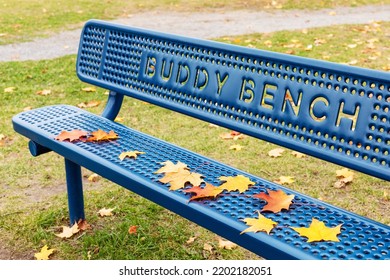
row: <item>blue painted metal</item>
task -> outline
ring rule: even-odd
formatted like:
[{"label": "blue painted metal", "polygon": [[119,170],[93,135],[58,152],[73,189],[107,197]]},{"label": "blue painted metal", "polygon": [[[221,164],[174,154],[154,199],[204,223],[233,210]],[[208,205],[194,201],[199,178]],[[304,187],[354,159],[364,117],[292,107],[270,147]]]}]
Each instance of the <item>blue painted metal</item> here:
[{"label": "blue painted metal", "polygon": [[35,157],[46,153],[51,151],[51,150],[34,142],[35,141],[29,141],[29,145],[28,143],[30,153]]},{"label": "blue painted metal", "polygon": [[[21,113],[13,118],[14,128],[18,132],[74,162],[182,216],[268,259],[390,259],[390,227],[325,203],[263,179],[236,169],[137,131],[75,107],[59,105],[37,109]],[[234,176],[240,174],[247,176],[257,184],[242,194],[231,192],[229,196],[222,196],[215,200],[196,201],[188,203],[190,196],[181,190],[169,192],[169,185],[158,182],[162,175],[154,173],[165,160],[180,161],[188,164],[189,168],[205,176],[205,181],[215,185],[220,185],[219,176]],[[279,213],[262,213],[280,224],[269,235],[262,233],[239,234],[247,227],[241,220],[247,217],[256,217],[256,211],[261,210],[266,202],[252,197],[253,194],[277,189],[281,189],[296,196],[290,210]],[[342,223],[342,232],[339,236],[340,242],[317,242],[307,243],[305,238],[298,235],[290,226],[301,227],[309,225],[313,217],[332,227]],[[119,136],[118,140],[100,144],[84,142],[70,143],[57,141],[53,138],[63,130],[71,130],[80,129],[87,131],[102,129],[106,131],[114,130]],[[118,155],[125,150],[138,150],[146,152],[135,160],[119,160]],[[75,189],[79,194],[69,196],[82,198],[81,187],[71,188],[70,192]],[[74,171],[67,172],[67,177],[72,180]],[[74,203],[80,206],[75,208],[81,209],[81,203]]]},{"label": "blue painted metal", "polygon": [[81,80],[210,122],[341,165],[390,181],[390,162],[389,158],[390,132],[389,104],[390,98],[390,73],[382,72],[277,53],[172,35],[97,21],[90,21],[85,25],[80,43],[77,64],[77,73]]},{"label": "blue painted metal", "polygon": [[74,225],[74,223],[77,223],[80,219],[83,220],[85,219],[84,206],[83,192],[82,183],[82,178],[81,167],[77,164],[66,158],[65,159],[65,164],[66,176],[68,199],[68,204],[70,220],[70,225]]},{"label": "blue painted metal", "polygon": [[[141,195],[209,229],[266,258],[273,259],[390,259],[390,227],[325,203],[263,179],[225,165],[108,120],[117,116],[124,94],[247,134],[388,180],[390,176],[389,167],[390,121],[388,117],[390,94],[390,75],[387,73],[218,43],[188,38],[90,20],[85,26],[81,37],[77,65],[77,72],[81,80],[112,90],[102,118],[72,106],[50,106],[21,113],[13,118],[14,129],[36,143],[65,157],[66,163],[71,221],[84,217],[80,165],[85,167],[136,193]],[[185,162],[192,169],[204,175],[207,182],[220,185],[219,176],[232,176],[240,174],[247,176],[257,184],[242,195],[236,193],[213,200],[188,203],[189,195],[180,190],[169,191],[168,186],[157,181],[162,175],[153,173],[167,160]],[[252,194],[279,189],[296,196],[289,212],[265,213],[279,224],[270,234],[257,233],[239,234],[246,226],[241,219],[254,216],[257,210],[261,210],[265,202],[252,197]],[[343,224],[339,242],[308,242],[289,227],[308,227],[312,218],[317,218],[329,226]],[[85,142],[69,143],[57,141],[53,138],[61,131],[71,129],[116,131],[120,138],[114,142],[98,144]],[[119,160],[118,155],[125,150],[141,150],[147,153],[134,160]]]},{"label": "blue painted metal", "polygon": [[115,120],[121,108],[124,96],[121,94],[115,93],[117,92],[110,91],[108,100],[105,108],[102,114],[102,116],[106,118],[111,120]]}]

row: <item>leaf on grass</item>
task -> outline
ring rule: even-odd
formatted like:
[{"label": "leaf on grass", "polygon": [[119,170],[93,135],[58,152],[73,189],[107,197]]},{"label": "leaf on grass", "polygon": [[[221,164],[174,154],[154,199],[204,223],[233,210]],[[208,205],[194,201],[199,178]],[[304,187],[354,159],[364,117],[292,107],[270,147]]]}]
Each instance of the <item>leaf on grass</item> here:
[{"label": "leaf on grass", "polygon": [[85,141],[90,142],[101,142],[115,140],[119,138],[118,135],[118,134],[111,130],[108,133],[100,129],[99,130],[92,132],[92,136],[91,136]]},{"label": "leaf on grass", "polygon": [[219,188],[229,191],[239,191],[240,193],[244,192],[248,190],[249,186],[256,184],[253,182],[248,178],[242,175],[238,175],[233,177],[231,176],[223,176],[219,177],[219,180],[224,181],[225,181],[221,186],[220,184]]},{"label": "leaf on grass", "polygon": [[115,208],[103,208],[99,210],[98,213],[101,217],[109,216],[113,216],[113,211]]},{"label": "leaf on grass", "polygon": [[346,168],[342,168],[344,169],[338,170],[336,172],[336,176],[338,179],[339,180],[335,182],[334,185],[335,188],[343,188],[349,183],[353,181],[354,177],[354,172]]},{"label": "leaf on grass", "polygon": [[291,154],[297,158],[302,158],[306,157],[306,155],[302,153],[295,151],[294,150]]},{"label": "leaf on grass", "polygon": [[50,94],[51,94],[51,90],[45,89],[43,90],[37,91],[36,93],[37,95],[46,96]]},{"label": "leaf on grass", "polygon": [[196,236],[192,236],[194,237],[190,237],[186,242],[187,245],[189,245],[193,243],[194,243],[197,238]]},{"label": "leaf on grass", "polygon": [[314,218],[313,218],[311,223],[309,227],[308,228],[304,227],[290,227],[294,230],[300,234],[300,235],[308,238],[307,242],[322,241],[331,241],[340,242],[336,235],[340,234],[342,224],[337,225],[337,226],[332,228],[325,225],[324,222],[318,220]]},{"label": "leaf on grass", "polygon": [[64,131],[60,132],[60,134],[55,137],[56,140],[63,141],[67,141],[72,142],[80,140],[88,136],[88,132],[81,130],[75,129],[77,130],[68,131]]},{"label": "leaf on grass", "polygon": [[220,137],[225,140],[229,140],[230,139],[235,140],[242,139],[246,136],[245,135],[239,132],[233,131],[229,131],[231,132],[221,134]]},{"label": "leaf on grass", "polygon": [[136,234],[137,232],[137,226],[135,225],[133,225],[129,227],[128,232],[130,234]]},{"label": "leaf on grass", "polygon": [[166,173],[170,173],[177,172],[183,169],[188,169],[186,164],[183,163],[179,161],[175,164],[173,162],[169,161],[166,161],[159,164],[165,165],[155,172],[154,172],[155,174]]},{"label": "leaf on grass", "polygon": [[100,180],[100,178],[101,178],[98,174],[94,173],[89,176],[88,177],[88,181],[92,182],[96,182]]},{"label": "leaf on grass", "polygon": [[212,253],[214,249],[213,246],[208,243],[205,243],[203,249],[204,250],[209,252]]},{"label": "leaf on grass", "polygon": [[136,159],[138,155],[143,154],[145,154],[145,152],[141,152],[136,150],[135,151],[131,151],[123,152],[119,155],[119,158],[122,162],[126,157],[130,158],[132,158]]},{"label": "leaf on grass", "polygon": [[229,147],[230,150],[234,150],[239,151],[243,148],[242,147],[241,145],[233,145]]},{"label": "leaf on grass", "polygon": [[9,138],[3,134],[0,134],[0,146],[5,146],[9,140]]},{"label": "leaf on grass", "polygon": [[274,149],[268,152],[268,154],[269,156],[274,158],[279,157],[280,157],[285,150],[281,148],[278,148]]},{"label": "leaf on grass", "polygon": [[77,222],[77,225],[80,230],[80,231],[84,231],[92,229],[91,225],[87,223],[88,222],[84,219],[85,220],[81,219]]},{"label": "leaf on grass", "polygon": [[268,190],[268,194],[266,193],[261,193],[254,195],[253,196],[253,197],[262,199],[268,202],[267,203],[260,212],[266,211],[269,211],[275,213],[277,213],[284,209],[288,210],[294,198],[294,195],[288,195],[284,192],[281,190],[274,191],[272,190]]},{"label": "leaf on grass", "polygon": [[4,89],[4,93],[11,93],[17,88],[15,87],[8,87]]},{"label": "leaf on grass", "polygon": [[37,253],[34,254],[34,257],[38,260],[49,260],[50,255],[56,250],[54,249],[48,249],[48,247],[49,246],[45,245],[41,248],[41,251]]},{"label": "leaf on grass", "polygon": [[92,100],[93,101],[83,102],[78,104],[77,107],[82,108],[90,108],[97,107],[101,103],[100,101]]},{"label": "leaf on grass", "polygon": [[246,224],[250,226],[250,227],[241,232],[240,234],[242,234],[246,232],[256,232],[254,233],[261,231],[266,232],[268,235],[272,229],[278,224],[271,219],[264,217],[259,211],[258,213],[258,218],[246,218],[243,220]]},{"label": "leaf on grass", "polygon": [[190,198],[190,202],[192,200],[204,198],[217,197],[222,191],[223,193],[223,189],[213,186],[212,184],[206,183],[205,187],[203,188],[199,186],[195,186],[186,190],[184,190],[184,192],[189,193],[193,193],[197,194],[193,196]]},{"label": "leaf on grass", "polygon": [[275,180],[274,182],[282,185],[286,185],[290,184],[294,182],[294,177],[288,176],[280,176],[279,179]]},{"label": "leaf on grass", "polygon": [[88,92],[96,92],[96,89],[92,87],[86,87],[81,89],[83,90],[81,91]]},{"label": "leaf on grass", "polygon": [[237,244],[234,243],[230,241],[222,239],[223,238],[218,238],[218,247],[222,249],[232,250],[233,249],[237,248]]},{"label": "leaf on grass", "polygon": [[190,183],[193,186],[198,186],[203,182],[204,182],[202,178],[203,176],[202,174],[190,172],[191,171],[184,169],[182,169],[177,172],[167,173],[166,173],[164,177],[158,180],[163,183],[167,183],[171,184],[169,190],[173,190],[172,191],[180,189],[185,187],[186,183]]},{"label": "leaf on grass", "polygon": [[71,237],[75,234],[79,232],[80,230],[77,223],[75,223],[72,227],[62,226],[63,229],[61,233],[55,235],[57,236],[64,239],[66,238],[70,238]]}]

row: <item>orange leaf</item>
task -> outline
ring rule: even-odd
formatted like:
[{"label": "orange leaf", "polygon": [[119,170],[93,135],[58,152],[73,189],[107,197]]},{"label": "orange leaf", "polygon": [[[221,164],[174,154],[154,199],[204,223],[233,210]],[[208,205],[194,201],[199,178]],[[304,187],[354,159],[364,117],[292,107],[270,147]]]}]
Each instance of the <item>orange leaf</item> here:
[{"label": "orange leaf", "polygon": [[99,130],[92,132],[92,136],[87,139],[86,141],[89,142],[101,142],[106,141],[115,140],[119,138],[117,134],[113,131],[112,130],[108,133],[100,129]]},{"label": "orange leaf", "polygon": [[191,201],[192,200],[204,198],[214,197],[214,198],[218,196],[223,190],[223,189],[213,186],[212,184],[206,183],[206,186],[203,188],[199,186],[195,186],[189,189],[185,190],[184,191],[184,192],[189,193],[195,193],[196,195],[191,197],[190,200]]},{"label": "orange leaf", "polygon": [[73,142],[79,140],[80,140],[88,135],[88,132],[87,132],[80,130],[74,130],[70,131],[63,131],[58,135],[54,138],[57,140],[62,141],[68,141]]},{"label": "orange leaf", "polygon": [[137,232],[137,226],[135,225],[131,226],[130,226],[128,230],[128,233],[131,234],[136,234]]},{"label": "orange leaf", "polygon": [[270,190],[269,189],[268,193],[261,193],[254,195],[253,196],[253,197],[262,199],[266,201],[267,201],[267,203],[263,208],[261,211],[269,211],[275,213],[277,213],[284,209],[288,210],[294,198],[294,195],[288,195],[284,192],[281,190],[274,191]]},{"label": "orange leaf", "polygon": [[235,140],[242,139],[246,136],[245,135],[240,133],[241,132],[231,131],[229,133],[225,133],[220,135],[221,138],[225,140],[231,139]]},{"label": "orange leaf", "polygon": [[88,221],[81,219],[77,222],[77,224],[78,228],[82,231],[83,231],[87,230],[92,229],[91,225],[86,222]]},{"label": "orange leaf", "polygon": [[185,169],[182,169],[177,172],[167,173],[166,173],[164,177],[158,180],[163,183],[169,183],[170,185],[170,190],[177,190],[182,188],[185,187],[186,183],[189,183],[194,186],[198,186],[203,182],[202,175],[198,173],[194,173],[189,171]]},{"label": "orange leaf", "polygon": [[335,227],[331,228],[326,226],[323,222],[313,218],[311,223],[309,227],[308,228],[304,227],[292,227],[292,229],[299,233],[302,236],[304,236],[308,238],[307,242],[322,241],[332,241],[339,242],[337,235],[341,233],[341,228],[342,224],[340,224]]}]

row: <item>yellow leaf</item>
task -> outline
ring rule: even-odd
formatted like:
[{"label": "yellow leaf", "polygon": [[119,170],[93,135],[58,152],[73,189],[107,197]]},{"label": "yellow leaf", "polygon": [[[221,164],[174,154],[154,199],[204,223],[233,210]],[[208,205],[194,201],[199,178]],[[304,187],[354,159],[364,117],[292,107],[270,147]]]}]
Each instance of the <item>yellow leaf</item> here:
[{"label": "yellow leaf", "polygon": [[17,88],[15,87],[8,87],[4,89],[4,93],[11,93]]},{"label": "yellow leaf", "polygon": [[86,87],[81,89],[83,90],[81,91],[88,92],[96,92],[96,89],[92,87]]},{"label": "yellow leaf", "polygon": [[297,158],[302,158],[306,157],[306,155],[302,153],[295,151],[294,150],[291,154]]},{"label": "yellow leaf", "polygon": [[39,95],[45,96],[51,94],[51,90],[45,89],[43,90],[37,91],[36,94]]},{"label": "yellow leaf", "polygon": [[337,170],[336,173],[336,177],[341,178],[345,178],[352,177],[353,180],[354,172],[349,170],[350,169],[344,168],[343,169]]},{"label": "yellow leaf", "polygon": [[78,104],[77,107],[82,108],[88,108],[97,107],[100,103],[100,101],[92,100],[93,101],[83,102]]},{"label": "yellow leaf", "polygon": [[229,149],[239,151],[243,148],[242,147],[241,145],[233,145],[229,147]]},{"label": "yellow leaf", "polygon": [[45,245],[41,248],[41,251],[37,253],[34,254],[34,257],[38,260],[49,260],[49,256],[56,250],[54,249],[48,249],[48,247],[49,246]]},{"label": "yellow leaf", "polygon": [[280,176],[279,179],[275,180],[274,182],[282,185],[286,185],[290,184],[294,182],[294,177],[288,176]]},{"label": "yellow leaf", "polygon": [[183,163],[179,161],[175,164],[173,162],[169,161],[166,161],[159,164],[163,165],[165,165],[155,172],[153,173],[157,174],[164,173],[169,173],[178,172],[182,169],[188,169],[186,164]]},{"label": "yellow leaf", "polygon": [[326,226],[323,222],[313,218],[311,223],[309,227],[308,228],[304,227],[293,227],[291,228],[300,234],[300,235],[308,238],[307,242],[322,241],[332,241],[339,242],[337,235],[341,233],[341,228],[342,224],[340,224],[335,227],[331,228]]},{"label": "yellow leaf", "polygon": [[221,185],[218,187],[229,191],[238,191],[241,193],[247,190],[250,186],[255,184],[255,182],[253,182],[248,178],[242,175],[238,175],[234,177],[230,176],[223,176],[219,177],[219,180],[224,181],[226,182]]},{"label": "yellow leaf", "polygon": [[186,242],[187,245],[189,245],[195,242],[195,241],[197,237],[193,236],[195,237],[190,237]]},{"label": "yellow leaf", "polygon": [[123,152],[119,155],[120,160],[122,161],[127,157],[136,159],[138,155],[143,154],[145,154],[145,152],[136,151],[135,149],[135,151],[131,151]]},{"label": "yellow leaf", "polygon": [[89,176],[88,177],[88,181],[92,182],[96,182],[101,178],[98,174],[94,173]]},{"label": "yellow leaf", "polygon": [[237,246],[238,245],[230,241],[222,239],[223,238],[218,238],[218,247],[222,249],[224,249],[231,250],[236,248]]},{"label": "yellow leaf", "polygon": [[62,226],[63,230],[62,233],[55,235],[61,238],[68,238],[72,237],[72,236],[80,231],[76,222],[72,227]]},{"label": "yellow leaf", "polygon": [[103,208],[99,210],[98,213],[101,217],[108,216],[113,216],[113,215],[112,211],[116,208],[111,208],[105,209],[107,208]]},{"label": "yellow leaf", "polygon": [[204,250],[210,252],[211,254],[214,248],[213,247],[213,246],[207,243],[205,243],[203,249]]},{"label": "yellow leaf", "polygon": [[271,157],[275,157],[273,158],[280,157],[285,150],[281,148],[277,148],[275,149],[274,149],[268,152],[268,155]]},{"label": "yellow leaf", "polygon": [[246,218],[243,220],[246,224],[251,226],[240,233],[242,234],[246,232],[256,232],[254,233],[261,231],[266,232],[268,235],[272,229],[278,224],[271,219],[264,217],[259,211],[258,214],[258,218]]},{"label": "yellow leaf", "polygon": [[203,175],[196,173],[191,172],[185,169],[181,169],[177,172],[174,172],[166,173],[164,177],[158,180],[163,183],[169,183],[170,185],[169,191],[170,190],[174,191],[185,187],[186,183],[190,183],[193,186],[199,186],[204,180],[200,177],[203,177]]}]

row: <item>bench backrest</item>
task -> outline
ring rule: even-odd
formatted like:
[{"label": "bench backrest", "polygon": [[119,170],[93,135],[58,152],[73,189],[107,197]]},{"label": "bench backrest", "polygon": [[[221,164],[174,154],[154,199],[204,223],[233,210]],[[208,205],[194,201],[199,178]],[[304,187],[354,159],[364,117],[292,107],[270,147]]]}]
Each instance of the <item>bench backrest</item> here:
[{"label": "bench backrest", "polygon": [[211,41],[188,38],[92,20],[87,23],[82,32],[77,63],[77,73],[81,80],[110,90],[155,104],[261,139],[390,181],[390,113],[390,73],[354,67],[266,51],[241,47]]}]

